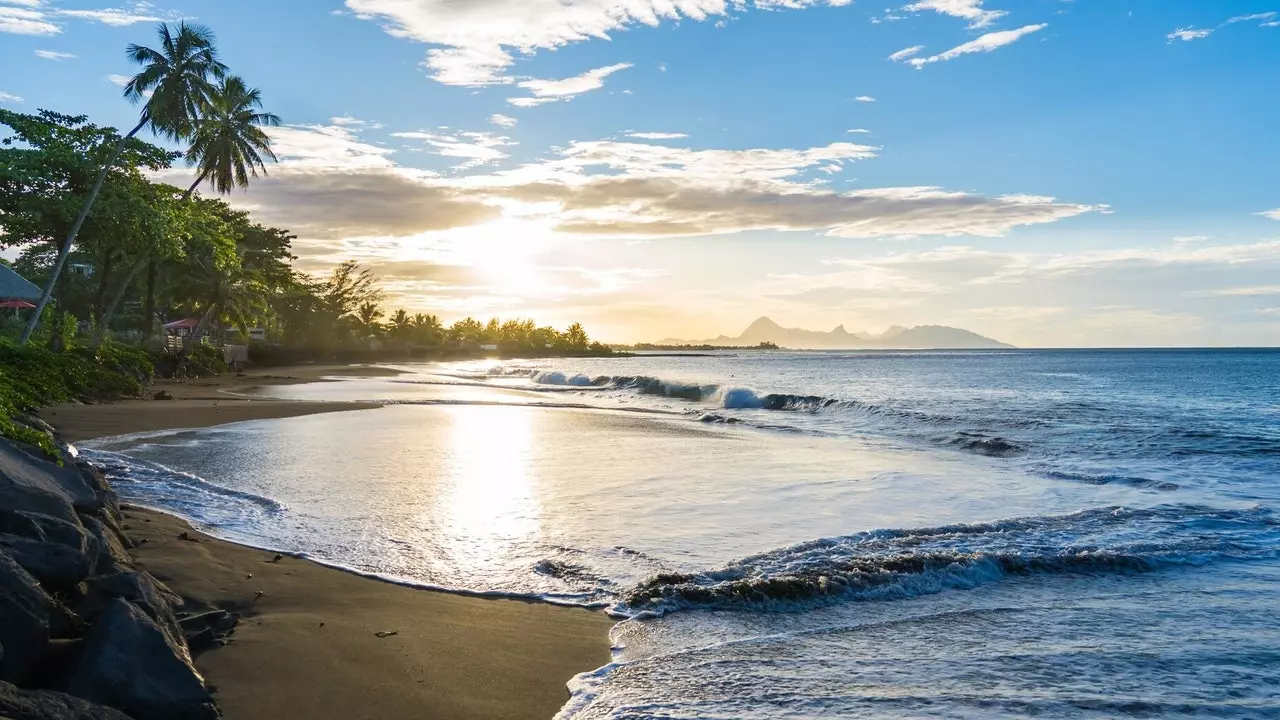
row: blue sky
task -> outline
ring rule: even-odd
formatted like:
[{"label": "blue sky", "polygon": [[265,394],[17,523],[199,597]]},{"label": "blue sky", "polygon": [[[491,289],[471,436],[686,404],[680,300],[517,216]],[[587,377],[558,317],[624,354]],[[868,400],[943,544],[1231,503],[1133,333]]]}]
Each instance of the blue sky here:
[{"label": "blue sky", "polygon": [[736,332],[760,314],[792,326],[878,331],[891,324],[951,324],[1026,346],[1275,344],[1280,336],[1280,149],[1275,78],[1280,75],[1280,2],[1179,0],[922,0],[899,4],[859,0],[337,0],[291,3],[230,0],[111,6],[80,0],[0,0],[0,105],[87,113],[100,123],[129,126],[136,114],[113,81],[132,74],[123,46],[153,43],[155,23],[185,17],[213,28],[226,63],[258,88],[286,125],[275,133],[282,162],[250,190],[227,198],[297,232],[302,265],[315,273],[352,256],[381,272],[397,304],[454,319],[467,314],[529,315],[556,324],[580,318],[605,339],[698,338]]}]

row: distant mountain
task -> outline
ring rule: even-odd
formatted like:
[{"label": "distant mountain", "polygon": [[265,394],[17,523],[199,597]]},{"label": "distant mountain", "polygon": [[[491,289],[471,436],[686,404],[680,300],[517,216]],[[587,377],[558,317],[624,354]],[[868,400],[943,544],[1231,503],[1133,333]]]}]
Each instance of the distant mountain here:
[{"label": "distant mountain", "polygon": [[738,337],[720,336],[712,340],[694,341],[670,339],[661,341],[661,345],[755,346],[768,341],[784,348],[803,349],[982,349],[1011,348],[1012,346],[964,329],[933,325],[910,327],[892,326],[882,334],[850,333],[841,325],[828,332],[783,327],[767,317],[762,317],[751,323]]}]

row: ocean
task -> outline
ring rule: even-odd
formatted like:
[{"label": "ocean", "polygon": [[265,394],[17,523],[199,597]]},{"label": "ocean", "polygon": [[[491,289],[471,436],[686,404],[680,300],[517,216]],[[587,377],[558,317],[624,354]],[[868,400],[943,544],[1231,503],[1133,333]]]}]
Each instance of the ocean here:
[{"label": "ocean", "polygon": [[613,663],[574,679],[561,718],[945,718],[1280,717],[1280,362],[1280,352],[1259,350],[1009,351],[970,352],[732,352],[678,356],[403,365],[404,375],[247,390],[285,399],[387,402],[383,408],[112,438],[86,443],[80,450],[105,468],[124,500],[182,515],[216,536],[422,586],[601,608],[615,616]]}]

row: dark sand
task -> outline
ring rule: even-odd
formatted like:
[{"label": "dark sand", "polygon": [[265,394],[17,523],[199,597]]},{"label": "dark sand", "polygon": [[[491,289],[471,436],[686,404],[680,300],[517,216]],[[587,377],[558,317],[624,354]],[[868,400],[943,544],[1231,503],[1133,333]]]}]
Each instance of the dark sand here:
[{"label": "dark sand", "polygon": [[[134,552],[137,561],[187,600],[187,611],[224,608],[246,614],[229,645],[197,655],[196,665],[215,689],[226,720],[278,720],[292,718],[456,720],[552,717],[568,699],[566,684],[574,675],[600,667],[610,660],[608,632],[612,622],[601,613],[520,601],[476,598],[399,586],[290,557],[271,563],[274,554],[195,534],[183,520],[147,510],[128,509],[125,524],[129,536],[140,543]],[[138,400],[106,405],[58,406],[41,413],[71,441],[152,430],[209,426],[229,422],[373,407],[368,405],[241,399],[219,391],[242,386],[314,381],[326,375],[377,374],[366,368],[311,367],[155,386],[175,396],[171,401]],[[183,531],[199,541],[180,540]],[[397,633],[380,639],[377,632]]]},{"label": "dark sand", "polygon": [[172,400],[132,400],[96,405],[67,404],[51,407],[40,412],[40,416],[58,429],[66,440],[73,442],[100,437],[170,429],[205,427],[247,420],[289,417],[341,410],[377,408],[377,404],[307,402],[239,397],[233,392],[246,387],[316,382],[328,377],[359,375],[395,375],[398,371],[376,367],[317,365],[259,371],[179,382],[164,380],[155,382],[150,391],[153,395],[162,391],[172,396]]}]

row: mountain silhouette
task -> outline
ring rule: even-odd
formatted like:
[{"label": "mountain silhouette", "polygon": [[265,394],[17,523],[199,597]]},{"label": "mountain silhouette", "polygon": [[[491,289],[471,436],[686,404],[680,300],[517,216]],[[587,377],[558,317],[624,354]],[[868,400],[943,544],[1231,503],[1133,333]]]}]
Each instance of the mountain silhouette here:
[{"label": "mountain silhouette", "polygon": [[927,325],[912,327],[892,326],[882,334],[860,333],[849,333],[842,324],[828,332],[795,328],[784,328],[768,317],[761,317],[754,321],[738,336],[732,337],[722,335],[714,339],[699,341],[690,341],[671,339],[661,341],[662,345],[688,345],[755,346],[767,341],[784,348],[803,349],[993,349],[1014,347],[964,329],[934,325]]}]

